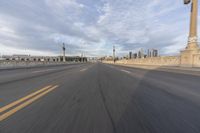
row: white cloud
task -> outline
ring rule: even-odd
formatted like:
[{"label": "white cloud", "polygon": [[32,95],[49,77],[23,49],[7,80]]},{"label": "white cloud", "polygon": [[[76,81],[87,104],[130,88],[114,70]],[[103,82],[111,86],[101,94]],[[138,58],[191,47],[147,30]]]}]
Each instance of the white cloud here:
[{"label": "white cloud", "polygon": [[188,39],[183,39],[184,37],[185,36],[181,35],[177,37],[172,40],[173,44],[165,47],[162,49],[163,53],[167,55],[170,54],[176,54],[180,52],[181,49],[182,51],[185,47],[185,43],[187,40]]},{"label": "white cloud", "polygon": [[46,56],[51,55],[56,55],[56,54],[50,51],[46,51],[32,50],[26,48],[22,49],[20,49],[13,47],[6,46],[0,43],[1,50],[2,49],[4,50],[0,52],[0,56],[5,55],[12,55],[16,54],[21,55],[19,54],[29,55],[45,56],[44,55]]},{"label": "white cloud", "polygon": [[[175,54],[186,45],[189,26],[189,15],[190,7],[183,5],[182,1],[167,0],[169,1],[161,0],[103,0],[99,1],[87,0],[83,1],[79,0],[44,0],[38,1],[9,0],[5,1],[0,1],[0,38],[1,46],[12,48],[14,49],[22,49],[26,47],[34,54],[39,54],[35,51],[47,51],[48,54],[60,54],[60,47],[58,44],[65,42],[70,50],[70,54],[79,54],[83,51],[88,55],[105,55],[112,54],[112,46],[116,45],[117,53],[121,54],[127,54],[130,50],[135,51],[141,48],[157,48],[164,54]],[[1,53],[5,52],[4,48],[0,50]],[[20,53],[18,50],[15,52]]]}]

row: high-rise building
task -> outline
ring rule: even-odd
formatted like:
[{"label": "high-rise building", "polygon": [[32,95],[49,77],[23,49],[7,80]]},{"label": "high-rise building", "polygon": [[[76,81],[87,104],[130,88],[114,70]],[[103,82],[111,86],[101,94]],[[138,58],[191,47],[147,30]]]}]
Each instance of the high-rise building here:
[{"label": "high-rise building", "polygon": [[141,58],[141,51],[138,51],[138,58]]},{"label": "high-rise building", "polygon": [[129,59],[132,59],[132,52],[129,52]]},{"label": "high-rise building", "polygon": [[144,52],[142,48],[138,53],[138,58],[144,58]]},{"label": "high-rise building", "polygon": [[151,57],[151,51],[152,50],[148,49],[147,56],[150,57]]},{"label": "high-rise building", "polygon": [[158,50],[154,49],[148,49],[147,56],[148,57],[158,57]]},{"label": "high-rise building", "polygon": [[134,59],[138,58],[137,57],[137,53],[134,53],[133,56]]},{"label": "high-rise building", "polygon": [[152,51],[152,56],[154,57],[158,57],[158,50],[154,49]]}]

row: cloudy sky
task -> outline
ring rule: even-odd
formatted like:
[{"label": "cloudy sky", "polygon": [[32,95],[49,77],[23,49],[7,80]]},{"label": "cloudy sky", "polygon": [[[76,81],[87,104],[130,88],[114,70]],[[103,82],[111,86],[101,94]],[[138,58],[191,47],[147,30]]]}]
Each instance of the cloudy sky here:
[{"label": "cloudy sky", "polygon": [[0,0],[0,54],[20,54],[43,55],[59,55],[61,52],[61,46],[64,41],[66,44],[67,54],[74,55],[78,55],[82,52],[87,56],[93,56],[112,55],[112,46],[115,45],[118,56],[126,54],[130,51],[136,51],[139,49],[158,48],[162,55],[173,55],[178,54],[180,50],[184,48],[187,42],[187,39],[189,27],[189,17],[190,5],[183,5],[183,0]]}]

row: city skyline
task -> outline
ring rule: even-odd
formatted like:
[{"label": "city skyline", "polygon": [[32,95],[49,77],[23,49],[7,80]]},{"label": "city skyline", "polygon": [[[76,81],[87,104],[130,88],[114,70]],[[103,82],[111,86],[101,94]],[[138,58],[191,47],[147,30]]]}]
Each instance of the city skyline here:
[{"label": "city skyline", "polygon": [[119,56],[125,54],[129,51],[137,51],[142,48],[154,48],[159,50],[162,55],[170,55],[179,54],[180,51],[186,47],[189,28],[190,5],[184,5],[182,0],[176,1],[171,0],[167,1],[161,0],[152,0],[151,2],[147,0],[142,1],[136,0],[134,1],[126,0],[126,2],[117,0],[103,0],[99,1],[89,0],[84,1],[78,0],[61,0],[55,1],[51,0],[37,1],[21,1],[8,0],[6,1],[1,1],[0,16],[1,17],[0,24],[0,54],[20,54],[43,55],[58,55],[62,52],[61,48],[64,41],[66,44],[66,54],[75,55],[79,55],[83,52],[88,56],[93,56],[112,55],[112,48],[114,44],[116,47],[116,52]]}]

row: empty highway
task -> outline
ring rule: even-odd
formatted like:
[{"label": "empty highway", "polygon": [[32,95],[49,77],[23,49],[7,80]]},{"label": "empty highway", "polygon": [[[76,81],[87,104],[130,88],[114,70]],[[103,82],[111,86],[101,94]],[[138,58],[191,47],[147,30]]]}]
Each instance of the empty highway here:
[{"label": "empty highway", "polygon": [[97,63],[86,63],[84,64],[71,64],[59,66],[41,67],[24,69],[0,70],[0,129],[0,133],[200,133],[200,72],[171,71],[149,70],[119,66]]}]

